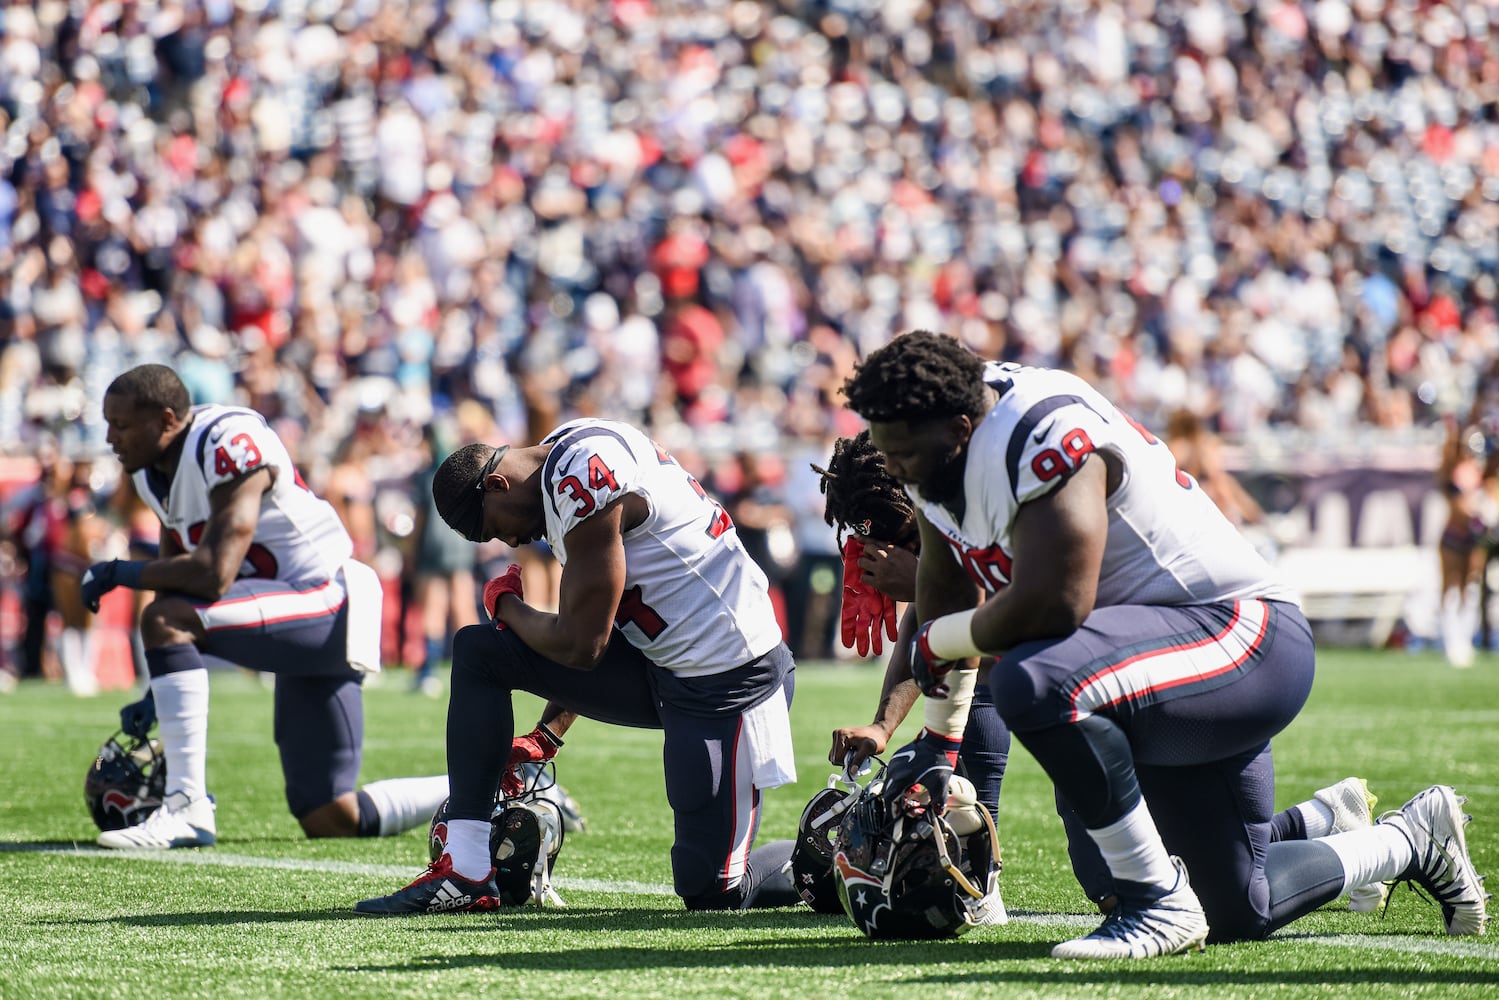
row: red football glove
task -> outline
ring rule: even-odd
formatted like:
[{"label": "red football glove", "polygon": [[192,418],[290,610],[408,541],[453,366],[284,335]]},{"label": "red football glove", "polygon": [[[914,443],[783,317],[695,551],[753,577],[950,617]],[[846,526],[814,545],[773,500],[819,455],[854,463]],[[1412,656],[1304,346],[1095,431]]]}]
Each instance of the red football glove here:
[{"label": "red football glove", "polygon": [[502,795],[507,798],[513,798],[524,790],[524,780],[519,766],[526,763],[540,763],[553,759],[564,744],[562,739],[555,735],[545,724],[539,724],[530,734],[514,737],[501,786]]},{"label": "red football glove", "polygon": [[864,543],[859,537],[849,537],[844,543],[843,564],[843,582],[841,616],[841,639],[845,648],[855,648],[860,656],[867,655],[871,648],[877,656],[883,652],[881,625],[892,641],[897,637],[897,627],[895,602],[882,592],[862,581],[859,562],[864,553]]},{"label": "red football glove", "polygon": [[497,628],[504,629],[504,624],[498,619],[499,602],[502,595],[509,593],[523,599],[521,572],[520,564],[512,564],[504,574],[489,581],[484,588],[483,605],[494,621]]}]

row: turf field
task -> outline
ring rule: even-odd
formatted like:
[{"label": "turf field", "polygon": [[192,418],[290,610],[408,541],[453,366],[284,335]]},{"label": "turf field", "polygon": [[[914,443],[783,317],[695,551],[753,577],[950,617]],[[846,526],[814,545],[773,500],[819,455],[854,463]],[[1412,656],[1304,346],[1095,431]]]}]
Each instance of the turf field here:
[{"label": "turf field", "polygon": [[[81,792],[83,775],[100,741],[113,731],[120,696],[79,701],[59,686],[28,686],[0,700],[5,768],[0,787],[0,998],[109,997],[772,997],[1177,996],[1492,996],[1499,981],[1499,931],[1486,938],[1448,938],[1436,907],[1400,886],[1385,916],[1349,913],[1339,900],[1262,943],[1212,946],[1206,953],[1132,963],[1066,964],[1048,958],[1049,946],[1096,923],[1073,881],[1045,778],[1017,742],[1004,788],[1000,823],[1010,924],[939,944],[869,943],[844,919],[795,910],[729,914],[686,914],[669,889],[669,823],[660,776],[658,734],[578,723],[561,758],[560,779],[583,805],[592,830],[568,838],[556,872],[567,909],[380,920],[351,915],[353,901],[403,886],[425,864],[426,829],[383,840],[305,842],[285,808],[270,727],[270,695],[256,680],[233,672],[214,675],[208,782],[218,801],[219,845],[212,849],[129,856],[96,850]],[[1471,796],[1470,843],[1480,872],[1499,869],[1499,661],[1493,654],[1465,673],[1448,669],[1435,655],[1327,650],[1309,706],[1276,744],[1281,807],[1349,774],[1365,775],[1389,807],[1437,780]],[[792,836],[802,806],[828,777],[826,733],[836,724],[868,721],[880,679],[874,666],[808,665],[799,670],[794,716],[801,783],[769,794],[761,838]],[[441,770],[445,703],[407,694],[408,675],[398,675],[367,693],[366,779]],[[538,705],[527,698],[517,713],[528,726]]]}]

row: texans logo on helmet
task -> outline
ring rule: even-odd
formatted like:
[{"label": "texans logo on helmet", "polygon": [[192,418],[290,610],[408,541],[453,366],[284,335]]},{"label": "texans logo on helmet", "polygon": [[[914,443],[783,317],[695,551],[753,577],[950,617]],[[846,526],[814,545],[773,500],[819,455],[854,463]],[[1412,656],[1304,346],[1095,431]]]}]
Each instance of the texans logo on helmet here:
[{"label": "texans logo on helmet", "polygon": [[106,813],[117,813],[123,822],[122,826],[133,825],[136,821],[136,813],[141,810],[152,811],[160,804],[156,800],[128,795],[116,789],[109,789],[101,796],[101,805]]},{"label": "texans logo on helmet", "polygon": [[446,843],[448,832],[446,821],[433,824],[430,833],[430,850],[431,856],[434,860],[446,852]]},{"label": "texans logo on helmet", "polygon": [[855,924],[871,934],[878,927],[880,918],[892,910],[880,879],[855,867],[844,852],[840,851],[835,856],[834,861],[842,880],[842,891],[846,894],[847,904]]}]

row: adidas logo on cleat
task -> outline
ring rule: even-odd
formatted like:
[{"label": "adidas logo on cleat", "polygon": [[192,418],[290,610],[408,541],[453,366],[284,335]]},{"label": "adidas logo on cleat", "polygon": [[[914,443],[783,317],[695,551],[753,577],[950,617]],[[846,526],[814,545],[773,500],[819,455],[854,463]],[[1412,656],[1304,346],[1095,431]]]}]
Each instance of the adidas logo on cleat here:
[{"label": "adidas logo on cleat", "polygon": [[451,882],[445,881],[440,887],[428,906],[428,912],[444,912],[464,908],[470,905],[473,900],[472,895],[460,892]]}]

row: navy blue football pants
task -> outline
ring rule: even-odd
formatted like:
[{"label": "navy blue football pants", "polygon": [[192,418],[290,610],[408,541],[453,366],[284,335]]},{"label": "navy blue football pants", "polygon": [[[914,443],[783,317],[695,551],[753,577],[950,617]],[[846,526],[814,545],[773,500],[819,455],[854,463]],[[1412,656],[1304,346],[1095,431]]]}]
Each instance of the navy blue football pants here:
[{"label": "navy blue football pants", "polygon": [[[211,611],[206,636],[200,646],[166,646],[145,651],[150,676],[204,667],[203,654],[246,668],[275,674],[273,727],[283,772],[288,810],[298,819],[345,794],[356,791],[361,762],[363,730],[362,689],[363,674],[349,666],[346,653],[347,605],[331,607],[315,595],[300,602],[297,590],[289,585],[266,591],[275,581],[243,580],[241,589],[256,588],[253,598],[237,594],[207,607],[235,604],[244,623],[218,627]],[[262,611],[264,601],[299,604],[295,614],[277,615]]]},{"label": "navy blue football pants", "polygon": [[[760,820],[760,790],[751,783],[740,753],[742,719],[739,710],[713,716],[687,713],[655,697],[651,674],[655,665],[616,631],[599,665],[592,671],[567,668],[531,650],[510,630],[483,624],[465,627],[455,634],[447,735],[451,817],[489,818],[515,733],[511,691],[524,690],[589,718],[618,726],[664,730],[663,758],[666,791],[675,824],[671,858],[675,891],[691,909],[716,909],[792,905],[800,902],[785,868],[793,841],[779,841],[748,852]],[[791,703],[795,672],[787,672],[779,695]],[[766,656],[791,657],[784,644]]]},{"label": "navy blue football pants", "polygon": [[991,670],[990,685],[1004,722],[1053,779],[1059,801],[1072,813],[1068,847],[1085,891],[1096,900],[1113,893],[1128,896],[1130,887],[1113,885],[1092,841],[1082,831],[1114,824],[1144,796],[1167,850],[1183,859],[1209,921],[1211,941],[1261,937],[1340,893],[1342,869],[1331,849],[1313,842],[1270,843],[1275,781],[1269,740],[1293,720],[1309,696],[1315,667],[1310,628],[1298,607],[1280,602],[1243,601],[1192,607],[1121,606],[1097,609],[1076,632],[1064,639],[1023,644],[1002,657]]}]

